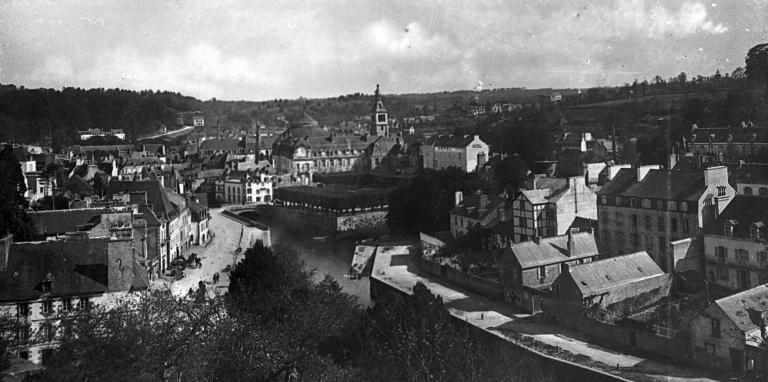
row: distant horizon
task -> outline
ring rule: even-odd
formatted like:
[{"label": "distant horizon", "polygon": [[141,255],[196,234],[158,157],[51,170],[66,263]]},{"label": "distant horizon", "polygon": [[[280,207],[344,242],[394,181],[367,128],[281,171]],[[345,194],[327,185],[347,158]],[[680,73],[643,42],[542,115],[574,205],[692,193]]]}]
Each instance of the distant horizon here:
[{"label": "distant horizon", "polygon": [[135,2],[75,0],[62,7],[52,6],[43,0],[11,0],[0,3],[0,83],[11,83],[28,88],[109,88],[170,91],[202,99],[232,100],[315,99],[372,92],[378,82],[385,94],[418,94],[500,88],[555,89],[586,89],[596,87],[614,87],[659,76],[667,79],[680,73],[712,75],[717,69],[726,74],[743,65],[750,47],[768,40],[768,2],[759,0],[711,2],[696,0],[615,0],[604,2],[545,0],[532,4],[523,0],[484,0],[472,2],[411,2],[403,0],[358,3],[342,1],[311,3],[291,0],[267,3],[232,0],[214,4],[200,0],[179,3],[140,1]]}]

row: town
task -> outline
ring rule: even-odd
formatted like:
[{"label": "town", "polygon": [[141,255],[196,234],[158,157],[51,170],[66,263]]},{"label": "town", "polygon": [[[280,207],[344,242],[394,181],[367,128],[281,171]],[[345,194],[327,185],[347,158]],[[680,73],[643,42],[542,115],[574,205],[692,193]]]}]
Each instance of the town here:
[{"label": "town", "polygon": [[[0,375],[4,381],[254,381],[529,381],[763,381],[768,376],[768,45],[763,42],[733,56],[736,67],[707,73],[641,77],[622,84],[549,87],[494,87],[479,81],[472,90],[390,90],[398,77],[385,75],[348,95],[254,101],[202,100],[175,90],[25,87],[0,74],[0,300]],[[223,79],[239,66],[210,59]],[[708,21],[698,28],[721,35],[725,27]],[[409,24],[405,32],[419,37],[423,27]]]}]

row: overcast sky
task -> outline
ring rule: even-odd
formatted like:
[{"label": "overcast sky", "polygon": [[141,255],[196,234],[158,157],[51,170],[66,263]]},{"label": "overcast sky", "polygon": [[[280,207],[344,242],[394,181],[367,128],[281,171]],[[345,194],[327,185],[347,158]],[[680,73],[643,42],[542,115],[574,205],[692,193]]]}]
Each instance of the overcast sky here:
[{"label": "overcast sky", "polygon": [[768,41],[768,0],[693,1],[596,0],[424,1],[206,1],[24,1],[0,0],[0,82],[35,87],[61,88],[65,86],[171,90],[201,98],[261,100],[274,98],[321,97],[359,92],[371,93],[379,82],[384,93],[420,92],[493,87],[587,87],[619,84],[660,74],[666,78],[683,71],[689,74],[712,74],[717,68],[729,72],[743,64],[746,52],[752,45]]}]

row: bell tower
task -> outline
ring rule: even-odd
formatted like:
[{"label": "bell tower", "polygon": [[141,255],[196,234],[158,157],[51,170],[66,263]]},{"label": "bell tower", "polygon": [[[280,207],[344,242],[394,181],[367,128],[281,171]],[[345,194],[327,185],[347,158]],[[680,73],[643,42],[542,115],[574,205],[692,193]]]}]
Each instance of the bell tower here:
[{"label": "bell tower", "polygon": [[375,136],[389,137],[389,127],[388,114],[382,102],[378,83],[376,86],[374,106],[372,112],[372,118],[370,131],[370,135]]}]

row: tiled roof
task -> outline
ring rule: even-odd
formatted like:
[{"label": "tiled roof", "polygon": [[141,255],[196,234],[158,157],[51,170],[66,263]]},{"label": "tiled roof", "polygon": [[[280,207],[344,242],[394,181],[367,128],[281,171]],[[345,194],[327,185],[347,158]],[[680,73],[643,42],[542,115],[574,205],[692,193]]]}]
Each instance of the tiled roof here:
[{"label": "tiled roof", "polygon": [[108,288],[108,267],[107,262],[108,238],[87,240],[14,243],[11,247],[6,271],[0,271],[0,301],[38,298],[42,295],[41,282],[50,274],[52,294],[57,296],[100,293],[106,292]]},{"label": "tiled roof", "polygon": [[467,195],[459,205],[454,207],[451,211],[452,214],[478,220],[483,220],[492,212],[493,212],[505,203],[505,199],[496,195],[491,195],[485,194],[486,205],[480,208],[481,194],[473,193],[474,194]]},{"label": "tiled roof", "polygon": [[157,216],[167,219],[175,214],[175,212],[162,184],[158,181],[116,181],[114,180],[109,182],[108,189],[108,195],[111,195],[123,192],[146,192],[147,196],[147,200],[151,205],[153,210]]},{"label": "tiled roof", "polygon": [[607,291],[618,286],[648,278],[665,274],[645,251],[634,253],[605,259],[579,265],[573,265],[569,267],[570,274],[583,296],[589,296],[599,292]]},{"label": "tiled roof", "polygon": [[474,136],[470,135],[436,135],[431,137],[426,141],[425,145],[429,146],[444,147],[465,148],[474,140]]},{"label": "tiled roof", "polygon": [[232,151],[243,150],[244,146],[241,144],[241,140],[237,139],[228,139],[226,138],[221,140],[217,139],[211,139],[203,141],[200,145],[199,151]]},{"label": "tiled roof", "polygon": [[724,235],[724,226],[727,221],[732,221],[736,223],[733,227],[733,237],[750,238],[750,228],[753,223],[768,223],[768,198],[757,196],[749,196],[737,195],[726,207],[715,220],[713,224],[705,227],[705,232],[712,234]]},{"label": "tiled roof", "polygon": [[62,234],[76,231],[81,227],[89,223],[97,223],[104,210],[103,208],[85,208],[80,209],[59,210],[28,212],[27,214],[33,223],[38,234],[45,235],[49,235]]},{"label": "tiled roof", "polygon": [[550,264],[555,264],[577,259],[595,256],[599,254],[594,236],[590,233],[586,232],[572,233],[574,246],[573,251],[574,256],[569,256],[568,251],[568,235],[556,236],[540,239],[538,244],[534,241],[528,241],[514,244],[505,251],[505,256],[509,255],[514,256],[522,269],[528,269]]},{"label": "tiled roof", "polygon": [[540,204],[547,203],[547,198],[551,193],[549,189],[538,189],[534,190],[522,190],[521,193],[530,203],[535,204]]},{"label": "tiled roof", "polygon": [[716,144],[737,143],[764,143],[768,142],[768,130],[759,128],[729,128],[698,128],[693,131],[691,135],[691,143],[702,144],[707,144],[711,143]]},{"label": "tiled roof", "polygon": [[75,195],[84,196],[91,196],[95,194],[93,187],[84,180],[84,179],[77,175],[74,175],[68,179],[64,187],[65,190],[70,192]]},{"label": "tiled roof", "polygon": [[723,298],[714,302],[743,332],[747,332],[757,328],[750,317],[750,311],[759,313],[768,311],[768,285],[761,285],[754,288]]},{"label": "tiled roof", "polygon": [[599,191],[597,195],[617,195],[644,198],[658,199],[697,200],[705,189],[703,171],[653,170],[649,170],[647,174],[641,181],[637,183],[637,169],[620,169],[616,176]]},{"label": "tiled roof", "polygon": [[736,167],[732,169],[730,179],[732,184],[739,183],[768,184],[768,164],[749,163]]}]

